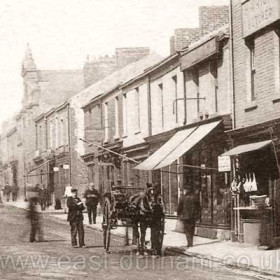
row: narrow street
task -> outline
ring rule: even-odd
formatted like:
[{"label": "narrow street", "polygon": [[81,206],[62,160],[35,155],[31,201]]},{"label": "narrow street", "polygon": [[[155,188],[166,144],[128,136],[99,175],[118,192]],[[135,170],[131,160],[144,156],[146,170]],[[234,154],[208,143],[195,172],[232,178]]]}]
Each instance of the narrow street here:
[{"label": "narrow street", "polygon": [[46,215],[44,217],[44,228],[45,242],[39,243],[29,243],[29,223],[25,217],[26,211],[9,206],[1,206],[0,211],[1,226],[0,235],[0,280],[13,279],[98,279],[241,279],[273,279],[271,278],[262,276],[246,271],[224,267],[216,263],[210,263],[205,260],[194,259],[181,256],[165,256],[158,259],[154,259],[149,256],[142,259],[136,256],[132,246],[125,247],[121,238],[112,235],[112,253],[108,255],[104,254],[102,243],[102,233],[97,231],[86,228],[85,232],[87,248],[72,248],[70,245],[70,237],[69,228],[65,222],[59,221]]}]

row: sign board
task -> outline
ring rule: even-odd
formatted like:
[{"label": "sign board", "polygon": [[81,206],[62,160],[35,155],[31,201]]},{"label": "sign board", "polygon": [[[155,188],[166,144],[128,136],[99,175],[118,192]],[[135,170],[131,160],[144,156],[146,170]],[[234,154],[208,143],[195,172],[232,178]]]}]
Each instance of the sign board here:
[{"label": "sign board", "polygon": [[218,171],[221,172],[227,172],[231,170],[231,163],[230,156],[219,156],[218,159]]},{"label": "sign board", "polygon": [[216,37],[215,37],[211,39],[202,44],[195,48],[190,50],[184,55],[181,58],[181,71],[182,71],[193,66],[198,63],[201,62],[206,59],[219,52],[219,44],[216,40]]},{"label": "sign board", "polygon": [[69,169],[69,165],[68,164],[64,164],[63,167],[63,169]]},{"label": "sign board", "polygon": [[243,0],[242,7],[242,18],[243,38],[244,38],[269,25],[280,19],[280,0]]},{"label": "sign board", "polygon": [[60,171],[59,170],[59,167],[53,167],[53,171],[56,172]]}]

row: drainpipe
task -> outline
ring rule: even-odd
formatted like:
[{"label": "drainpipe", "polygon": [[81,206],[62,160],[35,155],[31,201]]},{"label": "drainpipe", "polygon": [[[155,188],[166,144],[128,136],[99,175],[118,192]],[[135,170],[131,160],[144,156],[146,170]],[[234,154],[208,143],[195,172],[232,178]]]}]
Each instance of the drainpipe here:
[{"label": "drainpipe", "polygon": [[230,30],[230,75],[231,87],[232,109],[231,107],[232,113],[232,124],[234,130],[236,127],[236,113],[235,94],[234,75],[234,59],[233,40],[233,25],[232,4],[232,0],[230,0],[229,10],[230,22],[230,26],[229,24]]},{"label": "drainpipe", "polygon": [[184,98],[184,120],[183,124],[186,125],[187,123],[187,105],[186,90],[186,73],[187,72],[183,71],[183,82]]},{"label": "drainpipe", "polygon": [[151,117],[152,119],[151,106],[151,84],[150,75],[148,75],[147,82],[147,97],[148,101],[147,99],[148,105],[148,131],[150,137],[152,134],[152,121]]}]

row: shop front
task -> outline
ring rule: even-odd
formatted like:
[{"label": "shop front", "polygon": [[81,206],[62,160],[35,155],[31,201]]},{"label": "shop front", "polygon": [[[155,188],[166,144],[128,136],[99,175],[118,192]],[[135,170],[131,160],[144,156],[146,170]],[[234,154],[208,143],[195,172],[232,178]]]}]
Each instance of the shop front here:
[{"label": "shop front", "polygon": [[164,200],[166,212],[169,216],[177,217],[177,208],[179,199],[187,187],[191,186],[198,197],[200,202],[199,218],[196,228],[197,235],[209,238],[229,239],[230,234],[230,205],[229,178],[227,173],[223,174],[218,172],[218,155],[225,151],[227,143],[226,139],[225,130],[229,126],[228,118],[218,117],[183,127],[177,130],[171,138],[143,162],[135,167],[135,169],[151,171],[153,175],[153,181],[159,182]]},{"label": "shop front", "polygon": [[231,161],[231,178],[232,210],[231,239],[235,241],[256,245],[272,247],[277,245],[279,239],[280,231],[279,216],[280,212],[279,193],[279,164],[278,160],[279,154],[279,141],[277,137],[279,126],[268,122],[267,124],[241,129],[235,131],[229,132],[234,148],[222,154],[221,157],[230,157]]}]

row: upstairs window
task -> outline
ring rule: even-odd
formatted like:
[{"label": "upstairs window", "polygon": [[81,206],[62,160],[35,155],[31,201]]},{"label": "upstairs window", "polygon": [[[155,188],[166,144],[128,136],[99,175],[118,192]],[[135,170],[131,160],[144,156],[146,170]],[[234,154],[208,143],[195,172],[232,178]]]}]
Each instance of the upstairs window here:
[{"label": "upstairs window", "polygon": [[105,103],[104,104],[104,122],[105,130],[104,141],[107,142],[108,142],[109,134],[109,127],[108,112],[108,102],[107,102]]},{"label": "upstairs window", "polygon": [[250,64],[250,88],[249,97],[249,101],[253,101],[256,99],[255,86],[255,77],[256,73],[255,64],[255,45],[254,41],[251,41],[248,45],[250,56],[249,54]]},{"label": "upstairs window", "polygon": [[115,103],[115,138],[119,138],[119,100],[117,96],[114,101]]},{"label": "upstairs window", "polygon": [[136,132],[140,131],[140,102],[139,97],[140,99],[139,92],[139,88],[136,88],[135,91],[135,112],[136,118],[135,116],[136,126]]},{"label": "upstairs window", "polygon": [[159,99],[160,111],[161,119],[162,129],[164,129],[164,109],[163,94],[163,85],[162,83],[158,85],[159,95]]},{"label": "upstairs window", "polygon": [[127,110],[127,94],[123,94],[123,135],[126,136],[128,132],[128,125]]},{"label": "upstairs window", "polygon": [[177,80],[177,76],[173,76],[172,78],[174,87],[174,94],[175,110],[175,121],[177,125],[178,122],[178,102],[177,98],[178,100],[178,95]]}]

